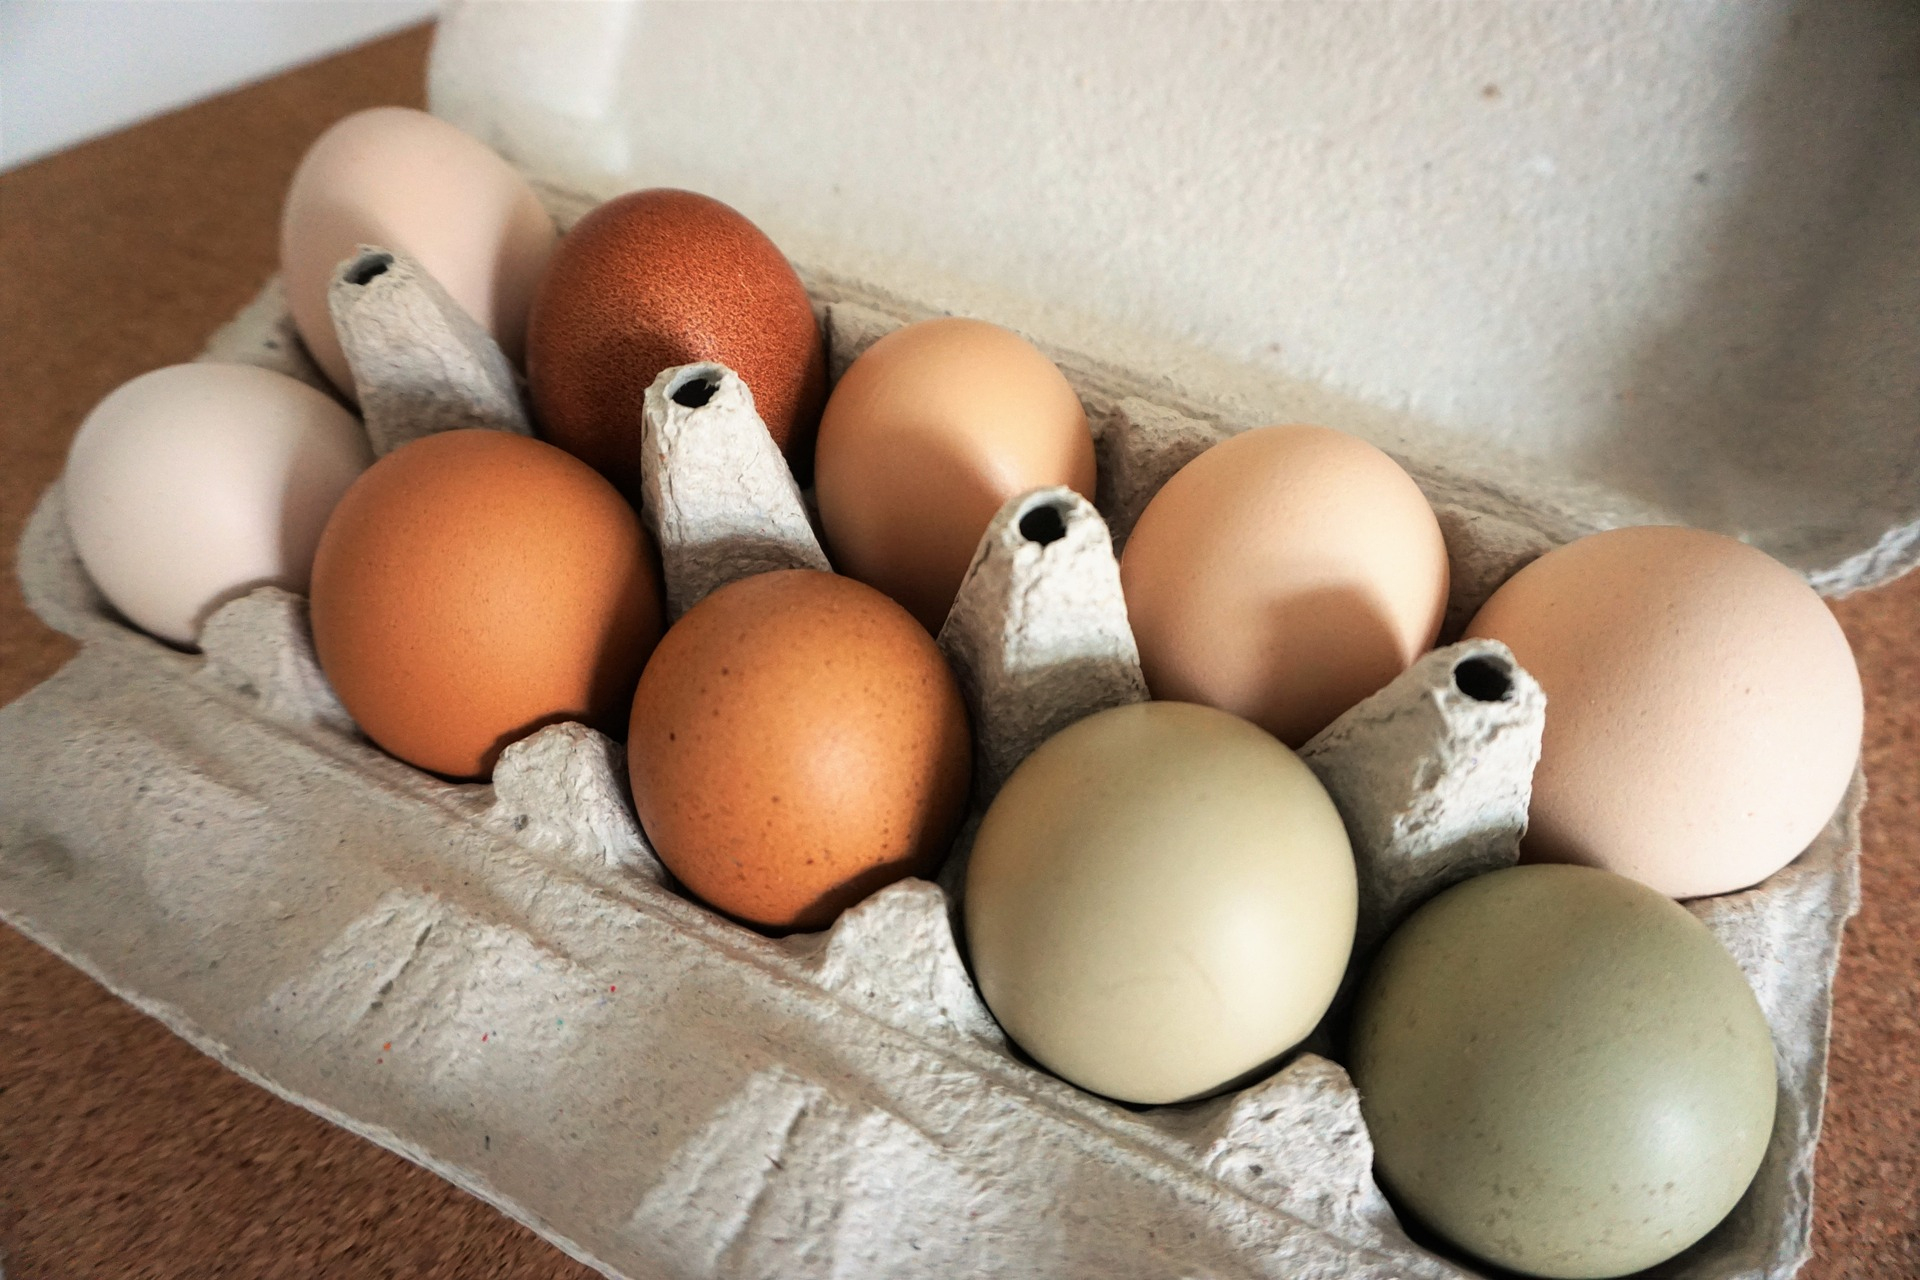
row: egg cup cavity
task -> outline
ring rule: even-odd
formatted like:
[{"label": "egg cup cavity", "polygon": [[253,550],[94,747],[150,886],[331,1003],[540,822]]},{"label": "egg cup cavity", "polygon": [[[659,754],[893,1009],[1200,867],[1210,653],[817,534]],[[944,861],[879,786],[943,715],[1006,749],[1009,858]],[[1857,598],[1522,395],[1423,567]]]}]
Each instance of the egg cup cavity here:
[{"label": "egg cup cavity", "polygon": [[270,585],[220,607],[208,620],[201,634],[201,649],[206,658],[200,678],[255,701],[257,710],[263,717],[293,726],[319,729],[358,737],[357,727],[329,684],[314,652],[306,598]]},{"label": "egg cup cavity", "polygon": [[663,369],[644,395],[640,514],[661,555],[669,624],[721,585],[768,570],[800,568],[831,572],[788,464],[757,412],[751,391],[732,370],[712,362]]},{"label": "egg cup cavity", "polygon": [[1066,487],[1051,487],[1016,496],[1001,507],[983,536],[937,640],[958,678],[972,718],[975,757],[974,801],[983,810],[1008,776],[1031,751],[1068,724],[1100,710],[1148,698],[1107,527],[1093,505]]},{"label": "egg cup cavity", "polygon": [[1099,481],[1097,500],[1112,529],[1116,552],[1121,549],[1151,498],[1181,468],[1232,433],[1227,430],[1137,397],[1125,397],[1115,404],[1098,436]]},{"label": "egg cup cavity", "polygon": [[478,428],[533,435],[514,368],[496,342],[417,261],[399,251],[365,245],[338,265],[328,286],[327,301],[338,338],[352,373],[363,422],[377,457],[417,438],[449,430]]},{"label": "egg cup cavity", "polygon": [[[1359,911],[1353,958],[1335,1015],[1378,944],[1418,905],[1463,879],[1516,864],[1526,826],[1532,772],[1539,759],[1546,708],[1545,694],[1502,644],[1486,641],[1467,641],[1429,652],[1382,691],[1361,702],[1307,743],[1299,754],[1331,793],[1352,841],[1359,881]],[[1462,688],[1461,672],[1479,668],[1506,673],[1507,695],[1487,701]]]},{"label": "egg cup cavity", "polygon": [[815,294],[814,308],[826,342],[829,387],[836,385],[849,367],[877,341],[911,322],[890,312],[848,301],[825,301]]},{"label": "egg cup cavity", "polygon": [[[1227,1238],[1249,1267],[1358,1276],[1465,1276],[1409,1239],[1373,1180],[1371,1145],[1330,1022],[1277,1074],[1199,1103],[1134,1111],[1088,1095],[1022,1064],[975,993],[955,938],[952,904],[974,823],[964,825],[940,884],[904,879],[846,911],[827,932],[769,940],[678,897],[631,814],[620,746],[580,724],[553,725],[506,749],[489,786],[450,786],[360,744],[316,666],[301,599],[269,588],[224,606],[207,625],[203,659],[168,652],[112,617],[71,552],[56,484],[40,502],[21,546],[21,582],[36,613],[88,646],[71,667],[0,714],[0,914],[249,1077],[454,1179],[609,1273],[719,1272],[735,1246],[784,1274],[809,1274],[807,1196],[884,1197],[891,1222],[909,1223],[973,1204],[975,1238],[1038,1249],[1031,1222],[1071,1209],[1079,1269],[1160,1274],[1176,1261],[1097,1253],[1147,1219],[1175,1238]],[[1113,553],[1158,485],[1230,428],[1155,401],[1152,382],[1052,352],[1088,406],[1100,462],[1097,505],[1061,489],[1021,494],[994,517],[939,637],[976,724],[976,812],[1033,746],[1082,714],[1146,698]],[[1453,882],[1515,861],[1545,706],[1538,687],[1498,643],[1470,641],[1434,651],[1309,742],[1300,753],[1331,793],[1352,838],[1361,891],[1355,965],[1411,908]],[[1859,778],[1827,829],[1798,860],[1754,890],[1687,904],[1726,943],[1759,995],[1779,1049],[1781,1104],[1762,1171],[1730,1218],[1662,1274],[1710,1278],[1786,1274],[1806,1255],[1833,972],[1842,925],[1857,905]],[[701,364],[664,372],[647,393],[645,519],[660,545],[673,617],[722,583],[771,568],[827,566],[798,489],[734,374]],[[425,274],[393,255],[360,285],[336,277],[335,306],[371,421],[391,401],[524,429],[517,384],[499,379],[498,348],[458,330]],[[1558,538],[1520,523],[1513,503],[1436,504],[1453,571],[1446,640],[1496,586]],[[318,382],[272,285],[208,351]],[[811,279],[834,377],[904,317]],[[899,1227],[834,1225],[875,1269],[907,1274],[929,1263]],[[450,364],[393,372],[406,328],[436,333]],[[195,829],[194,862],[167,853],[181,820]],[[1469,492],[1453,478],[1419,475],[1431,498]],[[760,1216],[720,1229],[722,1207],[746,1203]]]},{"label": "egg cup cavity", "polygon": [[31,609],[46,625],[84,644],[97,642],[161,644],[135,629],[117,613],[86,572],[70,532],[63,481],[57,478],[40,497],[23,531],[15,565],[23,596]]},{"label": "egg cup cavity", "polygon": [[313,359],[300,338],[288,306],[283,280],[275,275],[235,317],[212,335],[198,359],[219,362],[251,364],[285,374],[345,402]]}]

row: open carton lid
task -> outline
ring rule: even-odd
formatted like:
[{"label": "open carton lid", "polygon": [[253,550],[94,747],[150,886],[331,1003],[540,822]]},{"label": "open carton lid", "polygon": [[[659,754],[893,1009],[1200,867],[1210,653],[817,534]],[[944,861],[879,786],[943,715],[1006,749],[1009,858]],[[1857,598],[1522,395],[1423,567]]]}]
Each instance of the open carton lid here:
[{"label": "open carton lid", "polygon": [[1479,491],[1561,538],[1624,523],[1685,522],[1735,534],[1782,558],[1831,594],[1876,584],[1920,563],[1920,10],[1898,0],[1813,9],[1788,1],[1649,4],[1633,12],[1503,3],[1455,7],[1273,3],[1257,6],[699,5],[636,0],[592,5],[454,2],[442,19],[431,68],[432,107],[550,185],[600,197],[645,185],[694,187],[736,205],[828,290],[993,319],[1094,363],[1160,374],[1168,403],[1235,426],[1304,419],[1353,431],[1387,447],[1452,496]]}]

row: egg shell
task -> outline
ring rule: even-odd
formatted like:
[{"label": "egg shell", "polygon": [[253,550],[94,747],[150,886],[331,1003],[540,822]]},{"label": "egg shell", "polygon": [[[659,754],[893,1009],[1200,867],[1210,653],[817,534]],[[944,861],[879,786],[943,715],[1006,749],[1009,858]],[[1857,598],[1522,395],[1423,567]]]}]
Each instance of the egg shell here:
[{"label": "egg shell", "polygon": [[494,431],[456,429],[410,442],[379,461],[349,490],[326,527],[315,561],[311,605],[313,636],[321,667],[356,723],[379,746],[419,768],[458,778],[486,777],[503,747],[545,725],[574,719],[616,733],[638,676],[662,629],[660,591],[653,550],[633,511],[610,485],[578,460],[541,441]]},{"label": "egg shell", "polygon": [[908,608],[929,631],[939,631],[981,538],[1000,506],[1024,491],[1062,485],[1092,500],[1097,471],[1092,438],[1080,400],[1059,370],[1045,355],[1012,331],[974,319],[948,318],[908,325],[881,338],[852,363],[836,386],[823,414],[815,457],[815,488],[828,551],[841,571],[879,589]]},{"label": "egg shell", "polygon": [[1389,939],[1371,970],[1356,1008],[1349,1062],[1383,1182],[1425,1223],[1474,1255],[1530,1275],[1599,1278],[1638,1271],[1679,1253],[1708,1232],[1734,1207],[1758,1169],[1772,1130],[1777,1093],[1773,1045],[1765,1018],[1739,967],[1708,929],[1680,906],[1635,881],[1589,868],[1538,865],[1491,872],[1447,891],[1421,908]]},{"label": "egg shell", "polygon": [[[1069,1187],[1082,1203],[1119,1204],[1132,1229],[1170,1239],[1201,1212],[1231,1230],[1240,1257],[1306,1259],[1337,1275],[1360,1248],[1381,1267],[1409,1276],[1448,1267],[1408,1242],[1385,1210],[1372,1179],[1372,1146],[1361,1137],[1358,1103],[1342,1068],[1305,1053],[1272,1078],[1212,1104],[1141,1117],[1039,1082],[1003,1057],[1000,1038],[985,1032],[980,1063],[954,1073],[954,1033],[982,1018],[945,933],[946,907],[922,882],[897,883],[849,914],[833,937],[731,949],[729,961],[715,965],[713,946],[727,934],[701,924],[697,912],[632,878],[611,900],[600,889],[601,844],[581,836],[533,850],[512,844],[534,839],[549,817],[572,831],[592,825],[606,834],[618,812],[631,816],[625,775],[582,789],[579,757],[540,764],[546,817],[517,806],[499,786],[519,753],[507,752],[495,772],[494,803],[479,829],[472,815],[488,793],[456,796],[454,805],[368,804],[402,826],[430,820],[439,834],[407,842],[411,853],[449,860],[448,888],[472,877],[469,904],[482,916],[531,887],[539,893],[545,938],[570,955],[604,956],[607,935],[646,973],[685,972],[690,966],[724,978],[706,987],[716,1000],[655,1002],[621,1035],[594,1027],[599,1053],[546,1059],[576,1071],[580,1096],[602,1105],[591,1121],[598,1130],[646,1132],[651,1097],[596,1087],[595,1061],[686,1063],[685,1036],[720,1029],[748,1052],[703,1054],[713,1069],[693,1083],[694,1121],[710,1120],[671,1167],[698,1174],[713,1167],[705,1156],[733,1151],[742,1122],[783,1124],[795,1099],[811,1099],[801,1136],[812,1143],[818,1089],[834,1096],[829,1151],[856,1150],[871,1112],[861,1101],[884,1095],[894,1115],[943,1108],[939,1134],[974,1186],[995,1190],[981,1205],[1029,1228],[1012,1245],[1023,1257],[1073,1255],[1099,1271],[1111,1233],[1095,1220],[1063,1235],[1030,1209],[1051,1187]],[[175,742],[182,714],[199,734],[246,735],[264,755],[253,775],[312,779],[285,792],[297,798],[323,786],[340,803],[391,797],[397,772],[352,746],[315,755],[311,733],[282,734],[260,720],[275,720],[292,659],[308,649],[303,607],[284,630],[255,632],[251,660],[229,668],[264,696],[247,715],[233,696],[207,700],[197,688],[217,675],[211,660],[192,684],[179,680],[179,664],[149,645],[128,647],[125,629],[99,611],[69,556],[58,490],[44,499],[26,538],[21,577],[35,608],[113,656],[112,723],[100,716],[103,687],[62,681],[0,735],[0,751],[26,782],[8,816],[73,824],[74,791],[123,799],[87,823],[168,822],[189,811],[196,830],[188,872],[221,861],[304,876],[315,866],[367,881],[368,923],[392,933],[419,913],[390,911],[386,890],[416,891],[422,879],[363,840],[350,848],[329,843],[326,823],[297,823],[299,838],[262,842],[259,820],[235,816],[227,797],[183,774],[181,788],[142,793],[100,785],[115,769],[117,753],[92,751],[93,729],[131,730]],[[1857,805],[1838,816],[1811,854],[1757,892],[1694,903],[1751,968],[1781,1039],[1783,1092],[1775,1146],[1748,1201],[1683,1264],[1683,1269],[1792,1266],[1805,1250],[1813,1141],[1825,1077],[1826,1013],[1837,933],[1848,912],[1857,858]],[[285,956],[314,943],[309,912],[282,922],[259,916],[253,879],[179,872],[179,865],[159,877],[142,847],[99,847],[136,880],[145,873],[154,891],[194,888],[192,921],[256,920],[261,929],[242,931]],[[227,988],[192,980],[194,938],[179,933],[186,963],[141,966],[124,947],[96,957],[105,974],[124,989],[180,1009],[204,1026],[225,1015]],[[325,1007],[281,1006],[270,1019],[241,1019],[230,1057],[298,1093],[301,1081],[285,1081],[280,1040],[338,1022],[350,1052],[357,1007],[323,1001]],[[456,1167],[479,1142],[480,1113],[463,1107],[466,1128],[447,1129],[443,1085],[430,1066],[395,1097],[418,1113],[392,1126],[394,1138]],[[60,893],[74,908],[55,940],[84,954],[89,938],[115,938],[166,904],[128,900],[103,879],[96,893]],[[504,1197],[510,1207],[573,1239],[600,1229],[593,1198],[562,1188]],[[536,964],[513,993],[532,1013],[557,1001],[607,999],[604,987],[582,986],[571,968]],[[754,1077],[755,1046],[818,1036],[834,1041],[783,1055],[801,1079]],[[525,1141],[564,1160],[577,1149],[577,1110],[528,1129]],[[455,971],[498,975],[496,936],[444,951]],[[365,1090],[338,1074],[322,1104],[362,1120]],[[1100,368],[1089,394],[1120,384],[1155,393],[1154,374]],[[752,1248],[791,1245],[777,1217],[750,1224]],[[670,927],[637,937],[629,904],[641,899]],[[363,947],[328,948],[322,958],[350,977],[362,963]],[[858,1013],[821,1018],[815,983]],[[249,344],[271,342],[277,330],[245,317],[238,328]],[[606,1230],[619,1234],[631,1215],[631,1199],[609,1206]],[[684,1178],[650,1201],[660,1205],[686,1204]],[[520,744],[532,749],[573,728],[555,725]],[[1102,424],[1102,442],[1129,428],[1117,411]],[[1403,818],[1425,824],[1434,798],[1423,797]],[[910,1179],[939,1199],[953,1183]],[[619,974],[621,1008],[634,1012],[628,980]],[[1011,1129],[996,1119],[1009,1107],[1027,1118]],[[911,1038],[899,1042],[869,1017],[889,1022]],[[1156,1196],[1142,1203],[1127,1190],[1152,1184]],[[258,594],[222,612],[233,623]],[[548,894],[578,888],[556,911]],[[571,1081],[542,1073],[542,1084],[571,1089]],[[91,927],[101,918],[121,920],[119,931]],[[1060,1105],[1026,1106],[1037,1091]],[[980,1238],[963,1220],[956,1241]],[[397,939],[404,954],[416,933],[408,928]],[[173,974],[187,975],[180,993],[166,985]],[[1368,1245],[1354,1234],[1355,1223],[1367,1224]],[[254,314],[276,315],[272,296]],[[527,874],[534,865],[551,866],[555,874]],[[260,1005],[244,983],[237,997]],[[240,657],[228,647],[219,663]]]},{"label": "egg shell", "polygon": [[103,595],[135,625],[175,645],[193,646],[206,619],[220,605],[264,584],[305,593],[320,535],[336,503],[373,459],[360,423],[328,395],[283,374],[243,365],[200,363],[157,369],[121,385],[88,414],[70,448],[64,482],[68,524],[80,558]]},{"label": "egg shell", "polygon": [[1085,1089],[1135,1103],[1170,1103],[1210,1093],[1267,1066],[1312,1031],[1336,994],[1355,937],[1357,876],[1347,836],[1332,800],[1299,757],[1263,731],[1229,714],[1191,704],[1151,702],[1113,708],[1082,719],[1044,743],[1015,770],[981,821],[968,864],[964,916],[970,956],[982,996],[1008,1034],[1044,1066]]},{"label": "egg shell", "polygon": [[288,306],[305,345],[333,384],[352,399],[356,394],[352,373],[334,330],[327,297],[332,272],[362,244],[402,251],[417,260],[517,365],[523,358],[528,309],[558,232],[528,183],[495,152],[455,127],[422,111],[380,106],[348,115],[329,128],[308,150],[294,176],[283,207],[280,254]]},{"label": "egg shell", "polygon": [[528,333],[528,377],[540,435],[596,467],[637,503],[641,485],[642,397],[664,368],[700,362],[722,363],[741,376],[772,436],[804,472],[826,388],[824,343],[803,284],[774,243],[741,213],[710,197],[682,190],[654,189],[625,194],[598,206],[573,226],[552,257],[534,300]]},{"label": "egg shell", "polygon": [[1126,544],[1120,573],[1147,683],[1157,698],[1199,702],[1241,715],[1298,748],[1350,707],[1382,688],[1434,644],[1444,614],[1449,582],[1447,551],[1436,517],[1415,482],[1388,455],[1359,438],[1318,426],[1292,425],[1248,430],[1211,447],[1180,469],[1147,505]]},{"label": "egg shell", "polygon": [[1857,668],[1844,634],[1827,606],[1797,575],[1761,551],[1722,535],[1681,527],[1645,526],[1592,534],[1542,556],[1505,583],[1474,616],[1467,634],[1501,640],[1537,679],[1549,698],[1545,734],[1530,809],[1526,859],[1592,865],[1633,877],[1677,899],[1723,893],[1754,885],[1795,858],[1829,820],[1851,781],[1860,746],[1864,711]]},{"label": "egg shell", "polygon": [[903,610],[869,587],[831,574],[797,568],[760,574],[720,587],[692,608],[666,633],[632,701],[628,754],[636,812],[663,863],[696,895],[728,914],[772,929],[816,929],[876,889],[908,875],[930,875],[949,847],[967,796],[971,742],[959,689],[933,641]]}]

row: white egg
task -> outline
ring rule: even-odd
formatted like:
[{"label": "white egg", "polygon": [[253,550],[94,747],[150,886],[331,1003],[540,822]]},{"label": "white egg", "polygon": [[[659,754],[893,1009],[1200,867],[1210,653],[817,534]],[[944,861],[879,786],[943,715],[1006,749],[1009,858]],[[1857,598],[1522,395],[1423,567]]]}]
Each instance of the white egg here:
[{"label": "white egg", "polygon": [[359,420],[326,394],[284,375],[252,366],[200,363],[167,367],[137,377],[112,392],[87,416],[70,449],[62,487],[70,530],[81,560],[103,595],[136,626],[175,645],[193,646],[206,619],[219,605],[268,583],[305,594],[318,541],[332,508],[373,457]]},{"label": "white egg", "polygon": [[352,373],[335,331],[328,302],[329,283],[336,268],[362,244],[403,251],[418,261],[465,311],[497,340],[510,361],[521,362],[530,303],[557,237],[556,227],[530,186],[499,154],[450,124],[420,110],[378,106],[349,115],[331,126],[309,149],[290,184],[281,215],[281,268],[289,310],[304,342],[321,369],[351,401],[358,398]]}]

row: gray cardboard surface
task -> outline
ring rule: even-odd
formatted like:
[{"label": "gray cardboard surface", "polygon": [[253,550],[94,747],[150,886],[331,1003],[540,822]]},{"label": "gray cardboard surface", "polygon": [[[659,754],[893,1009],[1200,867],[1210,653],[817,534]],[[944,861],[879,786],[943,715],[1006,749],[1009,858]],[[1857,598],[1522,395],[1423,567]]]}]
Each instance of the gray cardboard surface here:
[{"label": "gray cardboard surface", "polygon": [[[1045,1075],[1008,1048],[969,983],[942,887],[906,880],[859,904],[826,933],[769,940],[677,895],[651,856],[627,806],[619,747],[576,725],[555,726],[508,750],[492,784],[448,785],[386,757],[354,734],[313,660],[300,600],[272,590],[229,604],[208,626],[201,655],[172,651],[114,619],[73,557],[56,485],[40,503],[21,547],[21,577],[35,611],[86,646],[65,670],[0,713],[0,915],[251,1080],[438,1171],[612,1276],[1004,1275],[1438,1277],[1472,1274],[1410,1242],[1371,1178],[1371,1148],[1344,1070],[1311,1052],[1250,1087],[1197,1104],[1141,1110],[1114,1105]],[[1538,690],[1514,667],[1508,698],[1462,697],[1461,662],[1509,660],[1478,643],[1432,655],[1308,746],[1369,864],[1367,936],[1452,878],[1509,860],[1537,747]],[[1790,1276],[1806,1253],[1832,978],[1841,927],[1856,905],[1858,781],[1839,814],[1802,858],[1755,890],[1692,905],[1738,957],[1773,1024],[1781,1070],[1781,1107],[1766,1165],[1729,1221],[1664,1273],[1698,1278]],[[1056,668],[1095,655],[1094,700],[1132,698],[1130,640],[1112,626],[1111,556],[1093,513],[1073,507],[1068,536],[1034,548],[1018,546],[1019,502],[1002,513],[963,590],[972,667],[1068,690]],[[1092,386],[1067,362],[1102,432],[1103,495],[1150,493],[1178,454],[1208,429],[1113,369]],[[1531,544],[1513,509],[1458,504],[1443,520],[1461,591],[1489,591]],[[1041,731],[987,678],[969,690],[995,772],[1011,768]],[[217,339],[221,355],[285,367],[299,358],[269,300]],[[823,299],[837,335],[872,330]],[[661,454],[667,468],[697,467],[698,451]],[[1036,698],[1047,725],[1065,712]]]}]

